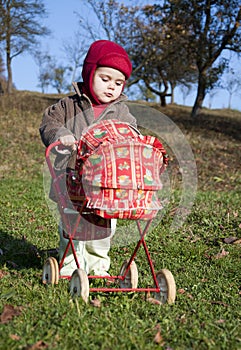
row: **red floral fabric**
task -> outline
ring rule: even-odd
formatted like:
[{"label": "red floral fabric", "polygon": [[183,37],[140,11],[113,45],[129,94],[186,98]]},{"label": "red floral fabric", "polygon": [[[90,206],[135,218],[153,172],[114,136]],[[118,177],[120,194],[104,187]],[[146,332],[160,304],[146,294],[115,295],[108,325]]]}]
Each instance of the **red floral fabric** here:
[{"label": "red floral fabric", "polygon": [[[106,120],[88,129],[81,139],[78,147],[76,169],[78,181],[76,183],[76,189],[75,193],[76,197],[85,197],[87,201],[86,208],[90,209],[98,216],[108,219],[114,218],[129,219],[148,219],[153,218],[162,207],[157,194],[162,188],[162,184],[160,180],[160,173],[164,170],[166,159],[165,157],[166,153],[162,145],[158,139],[152,136],[143,136],[135,129],[128,124],[112,120]],[[71,190],[73,195],[73,184]]]}]

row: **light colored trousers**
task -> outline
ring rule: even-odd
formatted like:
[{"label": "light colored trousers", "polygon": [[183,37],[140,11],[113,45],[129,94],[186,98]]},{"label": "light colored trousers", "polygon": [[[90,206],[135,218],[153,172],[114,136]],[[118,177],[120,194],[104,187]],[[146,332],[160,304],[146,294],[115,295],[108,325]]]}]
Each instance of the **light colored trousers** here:
[{"label": "light colored trousers", "polygon": [[[73,240],[74,245],[76,253],[80,266],[87,274],[92,273],[95,275],[108,275],[107,271],[109,270],[110,266],[110,259],[108,255],[110,248],[111,237],[114,235],[116,227],[117,220],[112,218],[111,223],[111,235],[106,238],[98,240],[84,241]],[[63,266],[60,272],[60,275],[72,275],[73,271],[77,268],[71,248],[70,248],[65,258]],[[59,260],[61,261],[62,258],[69,240],[63,237],[63,230],[61,224],[59,226],[59,234],[60,238],[59,249]]]}]

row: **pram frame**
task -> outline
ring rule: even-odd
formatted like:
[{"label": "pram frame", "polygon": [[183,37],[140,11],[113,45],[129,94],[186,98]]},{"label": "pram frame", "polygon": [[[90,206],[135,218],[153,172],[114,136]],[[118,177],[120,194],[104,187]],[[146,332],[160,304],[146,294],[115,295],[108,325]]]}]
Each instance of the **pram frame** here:
[{"label": "pram frame", "polygon": [[[140,236],[140,238],[136,245],[134,250],[127,262],[123,274],[107,276],[93,275],[87,275],[88,280],[97,279],[104,279],[112,281],[118,281],[120,282],[125,280],[131,268],[131,266],[141,246],[143,247],[147,258],[154,284],[154,287],[138,288],[140,287],[132,288],[110,287],[90,287],[88,292],[139,292],[154,293],[158,297],[163,291],[158,280],[158,274],[162,274],[166,282],[167,294],[168,294],[165,302],[172,303],[175,301],[176,291],[176,287],[174,279],[169,270],[163,269],[156,273],[154,267],[147,245],[144,238],[153,219],[148,219],[143,229],[142,230],[141,226],[138,218],[136,222]],[[84,200],[82,206],[79,211],[69,210],[66,199],[62,193],[59,183],[59,176],[57,176],[50,158],[50,153],[52,149],[62,144],[59,140],[47,146],[45,153],[45,157],[52,180],[52,184],[57,201],[59,212],[62,220],[68,232],[67,233],[68,242],[62,258],[58,265],[57,277],[54,282],[44,279],[43,283],[58,283],[58,278],[71,280],[72,276],[66,275],[59,275],[61,269],[69,249],[72,251],[77,269],[81,269],[74,245],[74,237],[81,219],[81,214],[86,204],[87,200]],[[68,224],[68,215],[77,215],[77,216],[73,230]],[[65,172],[62,176],[66,176]]]}]

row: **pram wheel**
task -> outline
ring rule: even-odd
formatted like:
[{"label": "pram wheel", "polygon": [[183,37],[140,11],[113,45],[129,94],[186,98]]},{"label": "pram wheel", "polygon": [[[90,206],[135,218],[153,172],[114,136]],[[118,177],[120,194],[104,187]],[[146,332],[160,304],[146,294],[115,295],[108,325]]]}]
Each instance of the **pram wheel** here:
[{"label": "pram wheel", "polygon": [[73,273],[71,277],[70,284],[70,293],[72,297],[81,297],[84,301],[86,303],[88,302],[89,292],[89,282],[88,277],[85,271],[81,269],[76,269]]},{"label": "pram wheel", "polygon": [[[129,288],[133,288],[131,289],[137,288],[138,284],[138,270],[135,261],[133,261],[131,262],[129,270],[124,280],[121,280],[120,278],[120,288],[125,288],[123,289]],[[126,270],[129,260],[126,260],[122,265],[120,272],[120,275],[123,276]]]},{"label": "pram wheel", "polygon": [[155,293],[155,298],[161,302],[162,304],[166,303],[171,304],[175,302],[176,294],[176,286],[174,278],[172,274],[169,270],[165,269],[161,269],[156,275],[156,276],[160,290],[160,292]]},{"label": "pram wheel", "polygon": [[42,278],[42,283],[45,284],[58,284],[59,278],[59,268],[57,260],[53,257],[49,257],[45,262],[44,264]]}]

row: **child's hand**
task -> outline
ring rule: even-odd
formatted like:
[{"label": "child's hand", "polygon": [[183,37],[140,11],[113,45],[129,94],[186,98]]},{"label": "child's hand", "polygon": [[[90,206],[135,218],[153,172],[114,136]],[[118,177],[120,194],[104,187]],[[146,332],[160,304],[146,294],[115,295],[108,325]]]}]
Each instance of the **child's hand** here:
[{"label": "child's hand", "polygon": [[72,135],[64,135],[66,136],[61,136],[59,139],[61,143],[65,146],[71,146],[71,147],[74,151],[76,148],[76,143],[75,145],[76,140],[74,136]]}]

